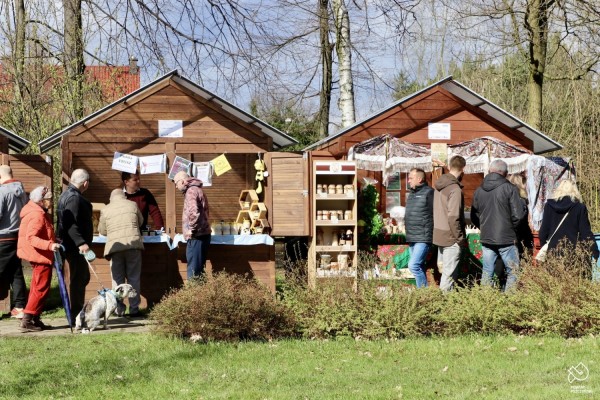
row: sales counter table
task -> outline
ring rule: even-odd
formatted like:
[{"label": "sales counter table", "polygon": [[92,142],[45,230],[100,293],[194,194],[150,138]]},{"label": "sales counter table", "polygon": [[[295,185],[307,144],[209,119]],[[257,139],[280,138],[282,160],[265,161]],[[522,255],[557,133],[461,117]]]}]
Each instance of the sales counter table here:
[{"label": "sales counter table", "polygon": [[[211,237],[211,244],[209,248],[206,271],[209,276],[213,273],[224,271],[230,273],[238,273],[249,277],[253,277],[264,284],[271,292],[275,293],[275,249],[273,239],[268,235],[216,235]],[[181,287],[187,278],[186,244],[181,235],[176,235],[171,239],[167,234],[160,236],[144,236],[144,249],[142,253],[141,293],[142,299],[141,307],[150,307],[160,301],[162,297],[172,289]],[[98,291],[104,286],[109,289],[112,285],[109,261],[103,257],[106,237],[100,236],[95,236],[91,248],[98,258],[92,262],[97,278],[92,271],[90,281],[86,290],[86,300],[96,296]]]}]

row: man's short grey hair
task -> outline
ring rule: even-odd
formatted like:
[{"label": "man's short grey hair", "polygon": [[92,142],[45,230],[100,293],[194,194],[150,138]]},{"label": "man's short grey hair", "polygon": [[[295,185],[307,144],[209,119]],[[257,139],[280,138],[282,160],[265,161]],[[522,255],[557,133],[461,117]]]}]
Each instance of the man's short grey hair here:
[{"label": "man's short grey hair", "polygon": [[73,171],[71,175],[70,182],[75,185],[78,186],[82,185],[85,181],[89,181],[89,173],[84,169],[77,169]]},{"label": "man's short grey hair", "polygon": [[30,192],[29,197],[30,200],[36,203],[40,202],[44,197],[46,190],[47,190],[45,186],[38,186]]},{"label": "man's short grey hair", "polygon": [[498,173],[504,176],[508,175],[508,166],[506,162],[502,160],[498,159],[492,161],[489,168],[489,172],[493,172]]}]

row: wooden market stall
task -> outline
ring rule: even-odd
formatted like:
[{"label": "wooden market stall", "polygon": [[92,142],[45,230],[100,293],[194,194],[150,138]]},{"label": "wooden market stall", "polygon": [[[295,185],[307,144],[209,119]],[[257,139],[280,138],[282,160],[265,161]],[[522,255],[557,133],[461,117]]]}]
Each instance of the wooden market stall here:
[{"label": "wooden market stall", "polygon": [[[347,128],[304,149],[311,154],[318,154],[320,159],[327,158],[338,160],[348,159],[348,152],[354,146],[376,137],[386,134],[393,138],[424,147],[431,150],[433,159],[440,154],[448,155],[454,146],[485,137],[492,141],[508,144],[517,151],[536,154],[540,154],[561,149],[560,144],[456,81],[448,77],[400,100]],[[407,191],[407,173],[399,173],[384,186],[382,173],[358,169],[357,173],[359,186],[363,178],[368,177],[377,180],[376,188],[379,195],[379,210],[385,217],[395,207],[405,206]],[[464,186],[465,206],[470,208],[474,191],[483,181],[483,172],[464,175],[462,182]],[[435,169],[426,175],[430,185],[434,185],[436,177],[448,171],[444,168]],[[384,248],[383,254],[390,258],[397,255],[405,249]]]},{"label": "wooden market stall", "polygon": [[[83,195],[94,203],[108,203],[110,191],[121,186],[120,172],[111,168],[115,152],[137,156],[166,155],[167,173],[141,174],[141,185],[153,193],[163,214],[166,235],[162,237],[147,237],[143,256],[142,279],[142,306],[155,303],[171,288],[180,286],[186,277],[185,242],[172,246],[180,231],[183,197],[168,177],[169,168],[177,156],[192,162],[208,162],[223,154],[232,167],[228,172],[212,178],[212,185],[204,188],[209,201],[211,222],[235,222],[240,211],[240,192],[256,188],[255,161],[269,152],[297,142],[293,138],[261,121],[173,71],[164,76],[77,122],[40,143],[43,152],[60,144],[62,151],[62,182],[65,187],[72,170],[84,167],[90,174],[90,187]],[[275,264],[273,240],[266,234],[264,239],[253,245],[241,245],[232,237],[225,239],[213,238],[208,257],[207,271],[223,270],[248,274],[257,278],[273,291],[275,284]],[[110,286],[110,270],[108,261],[99,258],[94,264],[103,285]],[[265,185],[260,201],[274,208],[270,185]],[[86,297],[94,296],[99,285],[92,276]],[[99,257],[103,253],[103,243],[95,243],[93,249]],[[267,209],[269,222],[273,223],[271,210]],[[167,126],[175,129],[162,129]],[[278,228],[272,225],[273,232]]]},{"label": "wooden market stall", "polygon": [[[0,163],[11,166],[13,172],[14,178],[22,182],[27,193],[36,187],[42,185],[52,188],[52,157],[45,155],[19,154],[29,146],[30,142],[26,139],[19,136],[6,128],[0,127]],[[0,289],[0,311],[5,312],[10,310],[10,299],[7,295],[6,288]]]}]

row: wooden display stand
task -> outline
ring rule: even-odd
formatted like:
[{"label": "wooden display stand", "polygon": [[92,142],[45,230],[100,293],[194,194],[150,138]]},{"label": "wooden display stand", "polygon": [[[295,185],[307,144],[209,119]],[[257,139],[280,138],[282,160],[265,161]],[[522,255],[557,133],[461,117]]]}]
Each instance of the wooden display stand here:
[{"label": "wooden display stand", "polygon": [[354,161],[315,161],[313,165],[312,182],[312,238],[310,243],[308,277],[310,286],[314,288],[319,280],[332,279],[349,281],[350,285],[356,290],[357,286],[357,191],[356,165]]},{"label": "wooden display stand", "polygon": [[267,220],[267,208],[264,202],[259,202],[259,197],[255,190],[242,190],[239,197],[239,202],[241,210],[239,211],[235,222],[238,230],[242,233],[242,225],[244,220],[250,220],[250,227],[251,233],[268,233],[270,226]]}]

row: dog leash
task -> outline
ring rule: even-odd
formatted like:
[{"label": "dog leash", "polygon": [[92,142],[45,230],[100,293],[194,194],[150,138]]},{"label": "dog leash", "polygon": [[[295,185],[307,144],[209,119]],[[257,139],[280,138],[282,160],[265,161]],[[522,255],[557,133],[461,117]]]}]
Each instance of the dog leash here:
[{"label": "dog leash", "polygon": [[96,278],[102,289],[103,290],[107,290],[106,288],[100,280],[94,268],[90,262],[84,254],[83,256],[87,263],[89,268],[92,272]]}]

